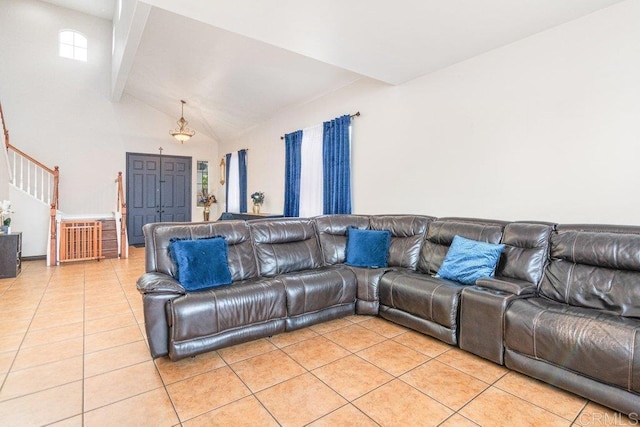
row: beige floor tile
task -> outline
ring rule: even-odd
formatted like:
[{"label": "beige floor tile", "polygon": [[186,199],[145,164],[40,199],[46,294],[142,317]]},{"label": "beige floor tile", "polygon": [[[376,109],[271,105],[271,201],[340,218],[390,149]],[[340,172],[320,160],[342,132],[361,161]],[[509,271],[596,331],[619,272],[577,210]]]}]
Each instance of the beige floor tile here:
[{"label": "beige floor tile", "polygon": [[[24,333],[29,329],[32,319],[17,319],[3,322],[3,330],[7,332],[11,331],[11,334]],[[6,304],[1,299],[0,304]]]},{"label": "beige floor tile", "polygon": [[8,400],[0,403],[0,414],[2,414],[2,424],[8,426],[37,426],[49,424],[75,416],[82,413],[82,381],[72,383],[49,389],[14,399]]},{"label": "beige floor tile", "polygon": [[104,426],[106,427],[117,426],[129,426],[136,427],[141,426],[168,427],[178,425],[179,421],[168,396],[164,389],[158,389],[91,411],[84,413],[84,427]]},{"label": "beige floor tile", "polygon": [[254,393],[307,372],[303,367],[296,362],[289,356],[280,350],[276,350],[230,365],[230,366],[240,378]]},{"label": "beige floor tile", "polygon": [[19,333],[17,334],[6,335],[0,337],[0,354],[4,352],[13,351],[18,350],[25,336],[25,333]]},{"label": "beige floor tile", "polygon": [[83,415],[76,415],[78,416],[71,417],[48,425],[47,427],[82,427],[83,425]]},{"label": "beige floor tile", "polygon": [[360,315],[354,314],[356,315],[351,315],[344,318],[354,323],[358,323],[366,321],[376,317],[377,316],[369,315]]},{"label": "beige floor tile", "polygon": [[309,427],[332,427],[336,426],[345,427],[374,427],[379,425],[351,404],[348,404],[309,424]]},{"label": "beige floor tile", "polygon": [[87,321],[99,319],[105,317],[113,316],[117,314],[131,314],[131,307],[127,301],[123,301],[115,304],[103,305],[92,307],[87,307],[85,310],[85,320]]},{"label": "beige floor tile", "polygon": [[436,357],[454,347],[440,341],[434,338],[416,331],[410,331],[393,338],[393,341],[397,342],[419,352],[431,357]]},{"label": "beige floor tile", "polygon": [[51,363],[17,371],[13,370],[7,376],[4,384],[0,391],[0,401],[3,401],[76,381],[81,380],[83,375],[83,369],[82,356],[75,357]]},{"label": "beige floor tile", "polygon": [[593,402],[589,402],[575,420],[574,426],[635,426],[640,425],[640,409],[635,413],[628,415],[622,414],[600,405]]},{"label": "beige floor tile", "polygon": [[132,343],[99,351],[85,355],[85,365],[84,376],[87,378],[104,373],[143,362],[152,359],[147,347],[142,340]]},{"label": "beige floor tile", "polygon": [[357,353],[359,356],[395,376],[399,376],[408,371],[426,362],[431,357],[391,340],[387,340]]},{"label": "beige floor tile", "polygon": [[447,364],[487,383],[492,384],[507,373],[509,369],[472,354],[459,349],[454,348],[437,357],[438,361]]},{"label": "beige floor tile", "polygon": [[138,325],[134,325],[116,329],[85,336],[85,353],[87,354],[113,347],[114,347],[142,340],[143,336]]},{"label": "beige floor tile", "polygon": [[312,371],[313,374],[346,399],[351,401],[392,380],[393,376],[355,355],[351,355],[316,369]]},{"label": "beige floor tile", "polygon": [[534,379],[515,372],[510,372],[495,383],[495,387],[499,388],[530,402],[566,419],[573,421],[586,405],[587,401],[583,398]]},{"label": "beige floor tile", "polygon": [[82,310],[74,310],[72,311],[60,312],[56,314],[44,314],[42,315],[36,314],[29,327],[30,331],[34,330],[43,329],[75,323],[84,321]]},{"label": "beige floor tile", "polygon": [[48,344],[25,348],[19,350],[12,368],[13,371],[49,363],[84,354],[83,353],[83,337],[75,338]]},{"label": "beige floor tile", "polygon": [[450,408],[457,411],[459,409],[490,386],[489,385],[475,378],[456,369],[435,360],[431,360],[425,364],[403,375],[401,379],[415,388]]},{"label": "beige floor tile", "polygon": [[441,424],[440,423],[439,427],[476,427],[479,425],[457,413],[454,414]]},{"label": "beige floor tile", "polygon": [[36,330],[27,332],[24,338],[24,342],[22,344],[22,348],[26,348],[41,345],[63,341],[74,338],[83,337],[83,322],[77,322],[50,328]]},{"label": "beige floor tile", "polygon": [[194,418],[183,423],[183,427],[213,427],[217,426],[224,427],[230,426],[263,427],[267,427],[271,426],[276,427],[279,425],[275,420],[254,396],[248,396],[217,409]]},{"label": "beige floor tile", "polygon": [[93,320],[85,321],[85,334],[87,335],[104,332],[129,326],[137,325],[137,322],[130,310],[129,312],[101,318]]},{"label": "beige floor tile", "polygon": [[260,401],[282,426],[297,426],[306,424],[323,416],[346,404],[345,400],[314,376],[307,373],[279,384],[256,394],[256,396]]},{"label": "beige floor tile", "polygon": [[345,327],[325,334],[324,336],[334,342],[352,352],[356,352],[372,346],[385,340],[383,336],[376,333],[357,324],[352,324]]},{"label": "beige floor tile", "polygon": [[277,347],[281,348],[315,337],[319,335],[309,328],[305,328],[295,331],[282,333],[269,338],[269,341]]},{"label": "beige floor tile", "polygon": [[268,339],[260,339],[258,340],[252,341],[225,348],[218,350],[218,353],[227,364],[231,364],[243,360],[277,349]]},{"label": "beige floor tile", "polygon": [[155,359],[155,363],[165,384],[170,384],[225,366],[225,363],[215,350],[207,353],[200,354],[196,356],[183,359],[173,362],[167,357],[163,357]]},{"label": "beige floor tile", "polygon": [[387,338],[392,338],[396,336],[400,335],[408,331],[408,329],[400,325],[391,322],[382,318],[378,317],[371,317],[371,318],[361,322],[356,323]]},{"label": "beige floor tile", "polygon": [[163,386],[161,379],[153,362],[149,361],[130,366],[117,370],[85,379],[84,386],[84,405],[85,411],[87,411],[119,401]]},{"label": "beige floor tile", "polygon": [[480,425],[505,426],[529,426],[533,427],[542,426],[568,426],[571,424],[567,420],[499,389],[492,387],[485,391],[459,411],[460,414]]},{"label": "beige floor tile", "polygon": [[185,421],[247,396],[251,394],[249,390],[229,367],[223,367],[187,379],[170,385],[166,387],[181,421]]},{"label": "beige floor tile", "polygon": [[317,324],[310,326],[310,329],[319,334],[323,334],[334,331],[336,330],[354,324],[345,318],[340,318],[333,320]]},{"label": "beige floor tile", "polygon": [[370,417],[376,422],[382,425],[395,426],[405,425],[410,426],[437,426],[454,412],[403,382],[397,379],[369,393],[353,402],[355,406]]},{"label": "beige floor tile", "polygon": [[323,336],[318,336],[281,349],[304,367],[309,370],[325,365],[343,357],[348,356],[350,352],[329,340]]}]

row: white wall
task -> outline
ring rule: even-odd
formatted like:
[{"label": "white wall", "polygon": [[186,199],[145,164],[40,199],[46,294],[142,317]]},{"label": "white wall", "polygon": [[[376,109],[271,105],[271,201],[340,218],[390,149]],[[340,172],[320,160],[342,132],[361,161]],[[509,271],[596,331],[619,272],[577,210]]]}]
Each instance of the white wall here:
[{"label": "white wall", "polygon": [[[110,102],[111,74],[111,49],[112,31],[111,22],[34,0],[0,0],[0,95],[13,145],[47,165],[60,167],[60,209],[67,214],[106,214],[115,209],[115,181],[118,171],[126,171],[126,152],[157,153],[160,146],[164,148],[163,154],[189,156],[193,157],[193,171],[197,160],[207,160],[212,164],[217,164],[217,142],[199,133],[182,146],[169,135],[169,130],[174,128],[177,117],[170,117],[125,94],[119,103]],[[88,63],[84,63],[58,57],[58,32],[62,29],[75,29],[87,36],[89,45]],[[47,238],[26,228],[18,231],[24,231],[24,256],[43,255]],[[202,220],[202,208],[196,208],[195,191],[195,172],[193,175],[192,220]],[[0,174],[6,174],[6,165],[0,161]],[[21,215],[16,205],[14,217]]]},{"label": "white wall", "polygon": [[306,105],[295,108],[253,129],[239,139],[221,144],[220,153],[249,147],[248,193],[262,189],[266,194],[265,211],[282,213],[284,178],[284,145],[279,136],[346,113],[362,112],[353,125],[353,188],[355,213],[416,213],[440,216],[472,216],[512,220],[544,220],[568,223],[584,222],[640,224],[640,198],[636,197],[640,171],[637,165],[640,158],[640,1],[630,0],[394,88],[366,79]]}]

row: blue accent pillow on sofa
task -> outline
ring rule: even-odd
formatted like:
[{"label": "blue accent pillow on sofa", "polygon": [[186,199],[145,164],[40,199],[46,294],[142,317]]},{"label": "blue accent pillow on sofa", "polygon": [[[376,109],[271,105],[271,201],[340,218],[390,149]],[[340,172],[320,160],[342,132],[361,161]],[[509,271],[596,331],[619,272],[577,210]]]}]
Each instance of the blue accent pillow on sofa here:
[{"label": "blue accent pillow on sofa", "polygon": [[209,238],[192,240],[172,240],[169,245],[170,254],[177,265],[177,279],[186,290],[191,291],[199,290],[232,283],[232,278],[227,261],[228,246],[224,237]]},{"label": "blue accent pillow on sofa", "polygon": [[466,284],[473,285],[477,279],[489,277],[493,276],[501,254],[504,248],[505,244],[494,244],[472,240],[456,235],[452,243],[436,276],[445,279],[454,280]]},{"label": "blue accent pillow on sofa", "polygon": [[387,267],[387,260],[391,237],[390,231],[384,230],[362,230],[351,226],[347,231],[346,264],[351,266],[372,268]]}]

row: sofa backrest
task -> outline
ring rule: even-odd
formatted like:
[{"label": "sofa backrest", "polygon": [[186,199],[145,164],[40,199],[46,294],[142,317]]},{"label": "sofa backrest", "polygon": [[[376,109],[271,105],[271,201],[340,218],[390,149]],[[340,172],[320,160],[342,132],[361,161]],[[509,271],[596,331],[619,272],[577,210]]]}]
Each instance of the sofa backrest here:
[{"label": "sofa backrest", "polygon": [[540,294],[550,299],[575,306],[604,310],[620,316],[640,318],[640,227],[600,225],[559,225],[551,237],[551,258],[540,285]]},{"label": "sofa backrest", "polygon": [[156,271],[176,277],[177,267],[170,255],[168,250],[171,239],[196,239],[222,236],[226,239],[228,246],[228,262],[233,281],[245,280],[258,277],[258,270],[249,228],[245,221],[227,221],[223,222],[199,223],[150,223],[142,227],[145,237],[146,272]]},{"label": "sofa backrest", "polygon": [[325,265],[332,265],[344,263],[346,259],[347,231],[348,227],[353,227],[366,230],[369,226],[369,216],[355,215],[324,215],[313,218],[317,230],[324,261]]},{"label": "sofa backrest", "polygon": [[387,261],[389,267],[402,267],[414,270],[416,269],[421,247],[425,237],[429,222],[435,220],[435,217],[412,215],[374,215],[370,217],[369,226],[371,230],[387,230],[391,232],[391,242]]},{"label": "sofa backrest", "polygon": [[495,275],[505,278],[512,278],[529,282],[537,286],[541,280],[548,258],[550,247],[550,236],[555,224],[547,223],[536,223],[514,222],[505,226],[501,242],[505,245]]},{"label": "sofa backrest", "polygon": [[455,235],[458,235],[466,238],[496,244],[500,242],[504,228],[508,222],[493,220],[489,220],[469,218],[441,218],[429,223],[425,240],[421,248],[417,267],[419,271],[429,274],[435,274],[440,268]]},{"label": "sofa backrest", "polygon": [[247,222],[250,227],[260,274],[266,277],[272,277],[281,274],[303,270],[318,268],[323,265],[322,253],[315,229],[313,220],[301,218],[284,218],[282,219],[252,220]]}]

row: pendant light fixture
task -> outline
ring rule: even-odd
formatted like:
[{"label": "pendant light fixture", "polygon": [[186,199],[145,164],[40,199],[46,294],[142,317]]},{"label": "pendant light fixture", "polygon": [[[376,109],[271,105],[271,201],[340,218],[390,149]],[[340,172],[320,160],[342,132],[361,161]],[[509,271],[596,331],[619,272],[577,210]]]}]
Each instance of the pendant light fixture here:
[{"label": "pendant light fixture", "polygon": [[181,99],[182,109],[181,116],[177,123],[179,127],[177,129],[170,131],[170,134],[179,141],[183,143],[191,138],[196,132],[187,127],[188,123],[184,118],[184,106],[187,102]]}]

